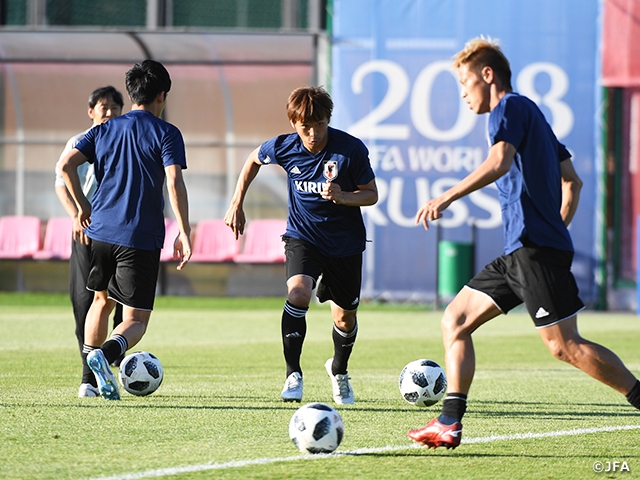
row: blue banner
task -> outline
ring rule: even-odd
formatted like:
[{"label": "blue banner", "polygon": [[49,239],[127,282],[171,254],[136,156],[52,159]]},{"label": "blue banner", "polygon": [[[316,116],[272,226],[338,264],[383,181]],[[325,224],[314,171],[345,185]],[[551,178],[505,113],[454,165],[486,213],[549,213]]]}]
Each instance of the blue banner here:
[{"label": "blue banner", "polygon": [[336,105],[331,124],[360,138],[368,145],[380,192],[379,204],[364,209],[370,242],[365,253],[363,297],[431,301],[435,298],[438,240],[475,243],[475,273],[503,251],[501,212],[494,185],[453,203],[444,216],[428,232],[413,222],[416,212],[425,200],[437,196],[466,176],[485,159],[489,148],[486,132],[487,115],[477,116],[461,99],[457,79],[451,69],[451,58],[469,40],[481,35],[498,40],[511,65],[513,90],[534,100],[541,108],[558,137],[573,154],[575,168],[584,182],[579,208],[570,228],[576,250],[573,270],[584,302],[596,301],[594,237],[595,233],[596,185],[595,179],[598,26],[599,0],[386,0],[334,0],[332,66],[332,96]]}]

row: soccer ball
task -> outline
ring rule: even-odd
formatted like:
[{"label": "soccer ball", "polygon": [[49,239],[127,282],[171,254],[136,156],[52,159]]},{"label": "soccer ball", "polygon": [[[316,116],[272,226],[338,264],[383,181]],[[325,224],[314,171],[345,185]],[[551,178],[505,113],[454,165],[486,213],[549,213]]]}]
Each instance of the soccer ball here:
[{"label": "soccer ball", "polygon": [[125,357],[121,363],[119,370],[119,376],[120,382],[126,391],[134,395],[141,396],[145,396],[155,392],[162,382],[163,378],[163,369],[161,363],[155,356],[148,352],[140,351],[132,353]]},{"label": "soccer ball", "polygon": [[289,435],[293,443],[301,452],[314,454],[321,453],[332,453],[340,444],[344,434],[344,427],[343,422],[338,412],[330,406],[322,403],[310,403],[301,407],[295,412],[290,421],[289,428]]},{"label": "soccer ball", "polygon": [[435,361],[424,359],[413,361],[406,365],[400,374],[399,379],[399,386],[400,392],[404,399],[412,405],[424,407],[433,405],[439,401],[444,396],[447,386],[447,382],[445,374],[442,368]]}]

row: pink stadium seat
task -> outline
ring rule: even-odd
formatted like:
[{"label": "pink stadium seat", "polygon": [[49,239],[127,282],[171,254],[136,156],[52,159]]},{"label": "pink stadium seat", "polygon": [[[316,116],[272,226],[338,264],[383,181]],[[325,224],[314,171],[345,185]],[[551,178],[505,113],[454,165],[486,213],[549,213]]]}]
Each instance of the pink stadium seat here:
[{"label": "pink stadium seat", "polygon": [[41,222],[39,218],[30,216],[6,216],[0,218],[0,259],[14,259],[31,258],[39,250],[40,242],[40,234]]},{"label": "pink stadium seat", "polygon": [[286,220],[274,219],[266,219],[262,220],[254,220],[248,224],[245,234],[244,248],[242,252],[234,257],[234,261],[240,263],[280,263],[285,261],[284,246],[281,237],[286,232]]},{"label": "pink stadium seat", "polygon": [[179,232],[179,227],[177,221],[165,218],[165,236],[164,245],[161,251],[160,257],[160,261],[164,261],[163,262],[176,260],[173,256],[173,248],[175,239]]},{"label": "pink stadium seat", "polygon": [[43,249],[35,253],[33,259],[48,260],[54,259],[59,260],[67,260],[71,257],[72,243],[72,236],[73,222],[70,217],[56,217],[48,219],[44,240]]},{"label": "pink stadium seat", "polygon": [[240,242],[236,240],[234,235],[230,228],[226,225],[222,219],[213,219],[211,220],[203,220],[198,223],[195,236],[191,261],[196,262],[219,262],[232,261],[235,255],[239,254],[240,248]]}]

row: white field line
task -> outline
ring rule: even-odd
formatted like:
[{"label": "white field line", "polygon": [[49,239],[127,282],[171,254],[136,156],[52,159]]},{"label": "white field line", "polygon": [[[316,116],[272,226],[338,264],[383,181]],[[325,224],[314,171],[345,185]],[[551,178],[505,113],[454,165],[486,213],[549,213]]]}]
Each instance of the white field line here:
[{"label": "white field line", "polygon": [[[135,473],[123,474],[105,477],[97,477],[90,480],[136,480],[146,478],[153,478],[211,470],[220,470],[245,467],[255,465],[263,465],[275,463],[318,459],[350,455],[354,456],[399,451],[425,447],[418,444],[410,444],[399,446],[389,446],[373,448],[365,448],[348,451],[335,452],[331,454],[305,455],[298,455],[286,457],[243,460],[168,468],[158,469]],[[577,429],[547,432],[489,436],[487,437],[463,438],[461,442],[465,444],[484,443],[499,441],[506,441],[580,435],[597,433],[640,429],[640,425],[617,426]]]}]

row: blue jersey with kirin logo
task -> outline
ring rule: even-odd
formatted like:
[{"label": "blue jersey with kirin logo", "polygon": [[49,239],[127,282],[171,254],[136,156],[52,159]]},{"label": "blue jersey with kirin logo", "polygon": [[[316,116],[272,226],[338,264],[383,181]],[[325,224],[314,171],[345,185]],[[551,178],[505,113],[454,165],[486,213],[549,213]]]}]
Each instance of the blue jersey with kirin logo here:
[{"label": "blue jersey with kirin logo", "polygon": [[338,205],[322,198],[321,193],[324,184],[328,181],[338,184],[343,191],[352,192],[358,189],[358,185],[367,185],[375,176],[370,164],[367,148],[362,141],[342,131],[328,127],[328,143],[321,152],[314,154],[306,149],[297,133],[281,135],[265,142],[260,147],[258,157],[263,164],[278,163],[288,174],[289,213],[285,235],[306,241],[314,245],[325,255],[331,257],[343,257],[359,254],[365,250],[366,235],[360,207]]}]

